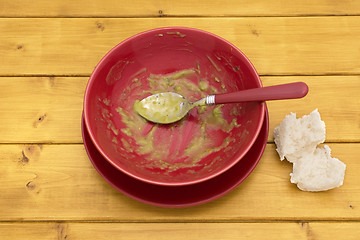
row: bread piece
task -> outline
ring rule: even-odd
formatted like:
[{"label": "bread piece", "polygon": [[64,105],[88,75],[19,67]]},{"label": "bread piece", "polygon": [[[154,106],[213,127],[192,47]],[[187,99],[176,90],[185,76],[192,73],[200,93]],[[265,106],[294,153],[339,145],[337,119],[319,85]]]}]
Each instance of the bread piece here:
[{"label": "bread piece", "polygon": [[290,174],[291,178],[291,182],[297,184],[298,188],[305,191],[323,191],[338,187],[342,185],[345,173],[346,165],[342,162],[337,159],[331,157],[331,149],[326,145],[322,148],[318,148],[312,153],[305,153],[300,156],[297,161],[293,163],[293,173]]},{"label": "bread piece", "polygon": [[284,160],[284,158],[291,162],[296,162],[298,157],[302,155],[304,152],[309,153],[313,153],[315,150],[318,144],[325,142],[325,123],[321,120],[320,115],[317,109],[316,109],[309,114],[297,119],[295,113],[290,113],[292,114],[286,116],[279,126],[274,129],[274,139],[277,147],[276,150],[280,156],[280,160]]},{"label": "bread piece", "polygon": [[322,148],[316,146],[325,141],[325,123],[321,121],[319,112],[316,109],[308,115],[302,117],[296,120],[296,114],[292,113],[286,117],[274,131],[274,136],[278,154],[282,161],[285,157],[288,161],[293,163],[293,173],[290,174],[291,177],[290,182],[297,184],[298,188],[305,191],[325,191],[342,185],[345,173],[346,165],[337,159],[331,157],[331,149],[326,145]]}]

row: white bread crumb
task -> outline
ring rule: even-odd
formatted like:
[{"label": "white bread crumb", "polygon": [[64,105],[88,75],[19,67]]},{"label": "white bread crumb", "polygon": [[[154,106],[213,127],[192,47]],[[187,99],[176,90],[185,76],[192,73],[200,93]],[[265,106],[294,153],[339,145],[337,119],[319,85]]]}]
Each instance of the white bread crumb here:
[{"label": "white bread crumb", "polygon": [[278,127],[274,128],[274,134],[275,142],[277,147],[276,151],[277,151],[282,161],[286,157],[288,161],[292,162],[296,161],[296,156],[299,156],[300,153],[307,152],[313,152],[318,144],[325,142],[325,123],[320,119],[320,115],[317,109],[309,114],[297,119],[295,113],[291,113],[285,117]]},{"label": "white bread crumb", "polygon": [[338,187],[342,185],[344,177],[346,166],[345,164],[336,158],[331,158],[331,149],[326,145],[322,148],[318,148],[312,153],[308,153],[304,154],[299,158],[297,162],[293,163],[293,173],[290,174],[291,178],[291,183],[295,183],[299,189],[306,191],[323,191]]},{"label": "white bread crumb", "polygon": [[290,182],[297,184],[298,188],[305,191],[325,191],[342,185],[345,173],[346,165],[336,158],[332,158],[330,148],[326,145],[322,148],[317,148],[318,144],[325,142],[325,123],[321,119],[317,109],[297,120],[296,114],[292,113],[286,116],[279,126],[274,129],[274,139],[277,147],[276,150],[280,156],[280,160],[286,159],[293,164],[293,173],[290,174],[291,178]]}]

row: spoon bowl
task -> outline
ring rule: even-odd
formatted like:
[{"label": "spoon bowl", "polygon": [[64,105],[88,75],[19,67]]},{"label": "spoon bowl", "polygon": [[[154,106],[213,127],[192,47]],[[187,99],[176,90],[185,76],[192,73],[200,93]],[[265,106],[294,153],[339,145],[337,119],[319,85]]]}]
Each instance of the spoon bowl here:
[{"label": "spoon bowl", "polygon": [[134,110],[140,115],[146,119],[152,122],[164,124],[167,124],[175,122],[183,118],[194,106],[194,104],[188,101],[186,98],[179,94],[172,92],[164,92],[149,96],[140,101],[135,101],[134,106]]}]

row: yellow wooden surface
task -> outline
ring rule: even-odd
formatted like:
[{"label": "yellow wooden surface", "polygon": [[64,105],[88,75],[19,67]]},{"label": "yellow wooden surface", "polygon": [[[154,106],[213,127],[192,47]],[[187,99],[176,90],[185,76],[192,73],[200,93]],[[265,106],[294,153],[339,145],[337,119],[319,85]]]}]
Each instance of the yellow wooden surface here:
[{"label": "yellow wooden surface", "polygon": [[212,240],[225,239],[243,240],[254,239],[265,239],[269,240],[288,239],[305,240],[314,239],[319,240],[338,239],[357,240],[360,234],[360,230],[357,223],[309,223],[304,223],[205,223],[142,223],[138,224],[126,223],[116,223],[112,224],[104,223],[27,223],[23,224],[13,223],[8,223],[0,224],[0,239],[5,240],[22,239],[27,240],[40,239],[53,240],[77,239],[81,240],[96,239],[105,239],[114,240],[121,239],[136,240],[140,239],[157,240],[165,240],[169,239],[180,240],[187,239],[191,240],[206,239]]},{"label": "yellow wooden surface", "polygon": [[360,42],[358,37],[360,33],[360,16],[339,17],[257,17],[237,18],[231,17],[197,18],[193,17],[185,18],[25,18],[0,18],[0,32],[2,33],[0,45],[0,75],[7,76],[20,75],[89,75],[98,62],[110,49],[123,40],[139,32],[158,27],[171,26],[181,26],[198,28],[209,31],[222,37],[236,45],[247,55],[261,75],[299,75],[360,74],[360,67],[359,54]]},{"label": "yellow wooden surface", "polygon": [[[0,110],[1,114],[0,123],[0,142],[5,143],[82,143],[79,119],[81,119],[83,95],[88,77],[0,77],[0,88],[3,92],[0,96]],[[350,97],[359,94],[360,84],[360,76],[272,76],[262,78],[264,86],[279,84],[297,81],[304,81],[309,85],[310,91],[306,98],[299,100],[272,101],[268,103],[270,118],[270,130],[278,125],[290,109],[300,116],[307,114],[318,108],[327,127],[327,142],[360,142],[360,136],[360,98]],[[270,131],[269,142],[273,141],[272,131]],[[18,111],[13,111],[15,103]]]},{"label": "yellow wooden surface", "polygon": [[75,1],[69,0],[56,0],[52,1],[40,0],[33,1],[11,0],[2,0],[0,3],[0,16],[5,17],[95,17],[158,17],[181,16],[276,16],[295,16],[352,15],[360,15],[360,3],[356,0],[346,0],[345,2],[336,0],[319,0],[315,1],[303,0],[294,1],[288,0],[275,0],[271,1],[263,0],[254,1],[248,0],[199,0],[195,1],[189,0],[176,1],[166,0],[149,1],[143,0],[138,0],[126,2],[121,2],[114,0],[79,0]]},{"label": "yellow wooden surface", "polygon": [[337,157],[348,165],[343,187],[330,191],[318,193],[301,192],[295,185],[289,183],[289,174],[292,170],[291,163],[279,161],[276,153],[274,144],[268,144],[260,163],[249,178],[233,191],[219,199],[210,203],[190,208],[170,209],[150,206],[133,200],[114,189],[102,179],[93,168],[82,145],[0,145],[0,155],[3,161],[2,166],[2,175],[5,179],[0,182],[0,190],[1,194],[0,203],[0,221],[54,221],[58,220],[85,221],[151,221],[229,221],[298,220],[358,220],[360,216],[360,185],[358,185],[358,174],[360,170],[360,162],[356,160],[360,154],[360,143],[354,143],[348,144],[336,143],[330,145],[333,156]]},{"label": "yellow wooden surface", "polygon": [[[88,1],[0,0],[0,239],[233,239],[359,239],[360,215],[360,119],[360,2],[355,0],[341,1],[329,0],[307,1],[253,1],[243,0],[214,1],[126,1],[94,0]],[[100,177],[90,162],[82,144],[80,124],[83,95],[89,75],[101,57],[117,43],[141,31],[157,27],[174,25],[200,28],[214,33],[232,42],[248,56],[260,74],[265,86],[295,81],[305,81],[311,90],[305,99],[269,102],[270,128],[268,143],[262,159],[252,174],[232,192],[210,203],[190,208],[170,209],[143,204],[121,194]],[[273,130],[290,110],[301,116],[310,112],[317,107],[326,124],[327,142],[332,150],[332,155],[347,164],[344,186],[327,192],[315,193],[302,192],[289,182],[292,164],[279,161],[273,141]]]}]

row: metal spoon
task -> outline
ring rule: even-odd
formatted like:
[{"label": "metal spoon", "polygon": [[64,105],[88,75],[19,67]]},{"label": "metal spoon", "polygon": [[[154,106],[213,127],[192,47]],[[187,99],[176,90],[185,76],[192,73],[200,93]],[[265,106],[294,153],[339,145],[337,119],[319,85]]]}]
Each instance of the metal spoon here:
[{"label": "metal spoon", "polygon": [[218,104],[237,103],[242,102],[275,100],[303,98],[308,92],[308,86],[303,82],[296,82],[292,83],[249,89],[236,92],[212,95],[209,95],[204,98],[194,102],[189,102],[186,98],[179,94],[172,92],[166,92],[155,94],[145,98],[140,101],[136,101],[134,105],[134,109],[139,115],[152,122],[164,124],[167,124],[175,122],[183,118],[189,111],[195,107]]}]

